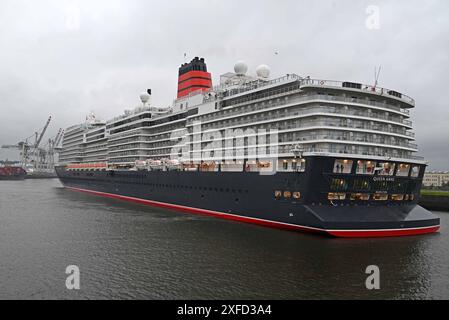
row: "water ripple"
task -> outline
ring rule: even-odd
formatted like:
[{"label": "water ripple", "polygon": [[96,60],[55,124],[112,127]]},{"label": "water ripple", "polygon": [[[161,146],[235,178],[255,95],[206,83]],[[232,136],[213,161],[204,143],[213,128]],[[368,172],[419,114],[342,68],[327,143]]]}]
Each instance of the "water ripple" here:
[{"label": "water ripple", "polygon": [[[72,192],[62,188],[57,180],[37,181],[18,182],[0,181],[0,299],[193,299],[370,299],[441,299],[449,297],[449,237],[445,229],[449,224],[449,214],[441,213],[443,228],[441,234],[418,237],[379,239],[333,239],[277,230],[153,208]],[[369,291],[365,289],[365,267],[374,264],[381,268],[381,291]],[[65,287],[65,267],[73,264],[79,266],[81,271],[81,291],[68,291]]]}]

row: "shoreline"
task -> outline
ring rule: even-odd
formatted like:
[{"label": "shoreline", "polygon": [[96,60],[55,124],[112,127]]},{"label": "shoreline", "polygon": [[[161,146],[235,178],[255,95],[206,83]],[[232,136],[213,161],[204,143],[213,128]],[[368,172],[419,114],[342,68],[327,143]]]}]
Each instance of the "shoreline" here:
[{"label": "shoreline", "polygon": [[419,201],[419,205],[429,210],[442,211],[449,212],[449,191],[429,190],[423,190]]}]

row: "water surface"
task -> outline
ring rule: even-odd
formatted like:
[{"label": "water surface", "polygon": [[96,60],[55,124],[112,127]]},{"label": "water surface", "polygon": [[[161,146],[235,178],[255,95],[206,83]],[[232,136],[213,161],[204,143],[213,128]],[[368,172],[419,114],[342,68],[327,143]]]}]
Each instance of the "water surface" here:
[{"label": "water surface", "polygon": [[[413,237],[374,239],[338,239],[267,228],[209,217],[193,215],[101,198],[64,189],[57,180],[0,181],[0,299],[314,299],[318,298],[357,299],[365,298],[412,299],[449,298],[449,213],[439,213],[443,227],[439,234]],[[365,268],[369,265],[379,265],[381,272],[381,291],[368,291],[365,287]],[[65,285],[67,265],[77,265],[81,272],[81,291],[68,291]]]}]

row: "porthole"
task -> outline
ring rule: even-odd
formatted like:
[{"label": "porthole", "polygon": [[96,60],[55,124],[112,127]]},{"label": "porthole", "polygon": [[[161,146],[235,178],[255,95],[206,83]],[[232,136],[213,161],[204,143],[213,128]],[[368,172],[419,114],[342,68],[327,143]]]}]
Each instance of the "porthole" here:
[{"label": "porthole", "polygon": [[301,193],[299,192],[294,192],[293,194],[293,198],[298,199],[302,198],[301,197]]}]

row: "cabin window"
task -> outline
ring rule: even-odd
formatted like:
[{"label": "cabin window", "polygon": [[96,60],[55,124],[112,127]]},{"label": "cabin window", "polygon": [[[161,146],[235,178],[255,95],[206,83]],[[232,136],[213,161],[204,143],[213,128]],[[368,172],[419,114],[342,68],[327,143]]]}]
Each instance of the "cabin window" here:
[{"label": "cabin window", "polygon": [[404,199],[404,195],[402,194],[395,194],[391,195],[391,200],[396,201],[403,201]]},{"label": "cabin window", "polygon": [[373,189],[377,190],[378,191],[388,191],[389,183],[385,181],[376,181],[372,183]]},{"label": "cabin window", "polygon": [[270,161],[258,161],[257,164],[258,170],[262,171],[265,170],[269,169],[272,170],[273,163]]},{"label": "cabin window", "polygon": [[409,200],[412,201],[416,198],[415,197],[412,193],[409,197]]},{"label": "cabin window", "polygon": [[420,173],[420,166],[412,166],[411,173],[411,177],[415,178],[419,177]]},{"label": "cabin window", "polygon": [[331,183],[331,190],[338,191],[347,190],[348,184],[348,182],[344,179],[333,179]]},{"label": "cabin window", "polygon": [[295,159],[292,163],[292,169],[293,171],[297,171],[298,165],[297,167],[297,162]]},{"label": "cabin window", "polygon": [[410,165],[408,164],[400,164],[398,167],[396,176],[407,177],[409,175],[410,167]]},{"label": "cabin window", "polygon": [[382,176],[391,176],[394,174],[395,164],[387,162],[383,162],[379,163],[377,168],[378,170],[378,174]]},{"label": "cabin window", "polygon": [[288,162],[289,161],[285,160],[283,162],[283,170],[288,170]]},{"label": "cabin window", "polygon": [[292,194],[290,191],[285,191],[284,194],[284,198],[288,199],[291,198]]},{"label": "cabin window", "polygon": [[294,192],[293,194],[293,198],[298,199],[302,198],[301,197],[301,193],[299,192]]},{"label": "cabin window", "polygon": [[354,181],[353,188],[356,190],[369,190],[370,188],[370,184],[367,180],[363,179],[357,179]]},{"label": "cabin window", "polygon": [[376,165],[376,162],[370,161],[359,160],[357,163],[357,168],[356,173],[359,174],[363,174],[370,175],[374,174],[375,169]]},{"label": "cabin window", "polygon": [[351,194],[351,200],[356,201],[368,201],[370,198],[370,194],[358,193],[355,193]]},{"label": "cabin window", "polygon": [[377,201],[384,201],[388,200],[388,194],[384,193],[375,193],[373,197],[374,200]]},{"label": "cabin window", "polygon": [[294,170],[298,172],[305,172],[306,168],[306,159],[302,159],[298,160],[294,159],[292,163],[292,166],[295,165],[295,169]]},{"label": "cabin window", "polygon": [[278,199],[282,197],[282,192],[280,191],[275,191],[275,198],[276,198]]},{"label": "cabin window", "polygon": [[328,193],[328,200],[345,200],[346,198],[346,194],[344,193]]},{"label": "cabin window", "polygon": [[348,174],[351,173],[352,169],[353,161],[351,160],[343,160],[337,159],[339,160],[335,160],[334,165],[333,173],[344,173]]},{"label": "cabin window", "polygon": [[[234,163],[230,162],[231,163],[225,163],[221,165],[221,171],[224,172],[242,172],[243,170],[243,163],[239,163],[235,162]],[[218,171],[218,167],[217,165],[217,169]]]},{"label": "cabin window", "polygon": [[391,190],[397,193],[406,192],[406,184],[401,182],[397,182],[395,183],[390,187],[392,187]]}]

